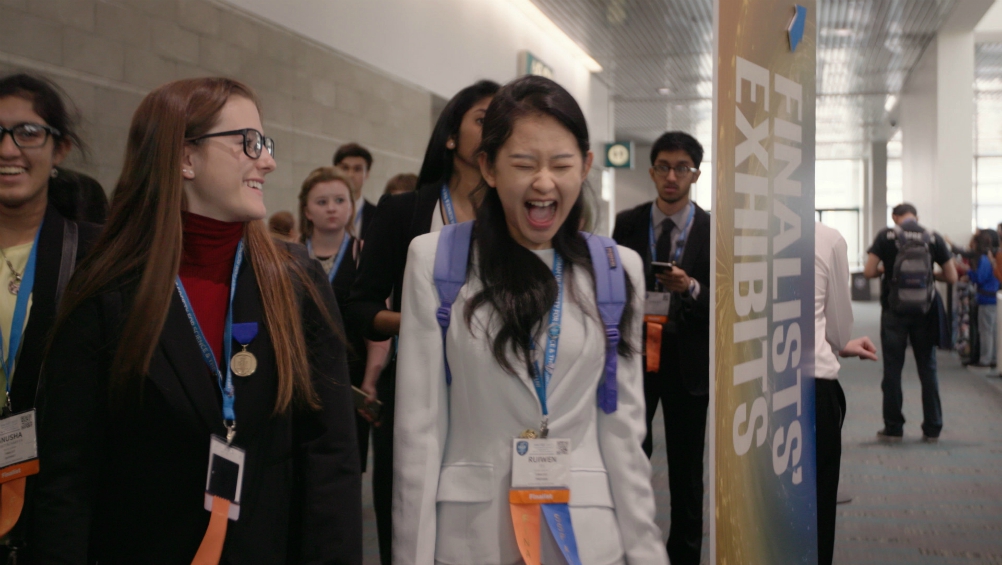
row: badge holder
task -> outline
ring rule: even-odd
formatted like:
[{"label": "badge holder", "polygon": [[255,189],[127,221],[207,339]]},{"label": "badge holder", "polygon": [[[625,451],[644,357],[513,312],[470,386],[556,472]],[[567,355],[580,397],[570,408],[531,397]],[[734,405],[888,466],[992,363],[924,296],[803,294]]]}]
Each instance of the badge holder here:
[{"label": "badge holder", "polygon": [[645,349],[646,365],[646,372],[657,372],[660,367],[660,358],[663,324],[667,323],[670,303],[670,293],[664,292],[648,292],[645,301],[645,313],[644,318],[646,333]]},{"label": "badge holder", "polygon": [[35,430],[35,409],[11,415],[0,419],[0,537],[5,536],[16,524],[23,509],[26,477],[39,473],[39,462],[37,456],[37,446]]},{"label": "badge holder", "polygon": [[516,538],[522,557],[527,565],[541,565],[541,513],[560,550],[569,565],[581,565],[569,511],[570,492],[569,488],[570,440],[558,438],[530,438],[521,437],[513,439],[512,484],[509,494],[509,501]]},{"label": "badge holder", "polygon": [[244,450],[228,444],[224,438],[213,435],[210,442],[209,460],[204,501],[204,508],[211,512],[209,524],[205,535],[192,562],[192,565],[217,565],[220,559],[229,520],[237,521],[240,513],[240,496],[242,485],[245,456]]}]

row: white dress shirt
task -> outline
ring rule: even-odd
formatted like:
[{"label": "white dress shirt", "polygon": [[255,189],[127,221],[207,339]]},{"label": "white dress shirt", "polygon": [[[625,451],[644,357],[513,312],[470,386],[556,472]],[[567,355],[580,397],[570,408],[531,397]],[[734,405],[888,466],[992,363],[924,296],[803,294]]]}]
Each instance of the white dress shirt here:
[{"label": "white dress shirt", "polygon": [[[496,362],[484,328],[496,323],[486,306],[476,310],[468,328],[464,314],[467,301],[482,288],[476,276],[476,261],[451,310],[446,349],[452,376],[452,386],[446,386],[442,335],[435,315],[440,303],[432,277],[439,233],[431,233],[414,238],[408,253],[403,288],[394,434],[393,527],[393,562],[397,565],[511,565],[522,561],[513,529],[508,493],[511,482],[512,440],[527,428],[540,428],[541,408],[533,384],[522,363],[514,362],[518,375],[507,374]],[[570,513],[583,565],[668,565],[661,531],[656,527],[650,463],[640,447],[646,432],[641,354],[618,358],[618,410],[608,415],[598,408],[596,393],[605,365],[605,332],[597,312],[591,278],[580,268],[569,272],[564,284],[573,281],[578,303],[565,291],[557,360],[547,391],[550,437],[571,439]],[[619,246],[620,258],[636,290],[644,286],[641,260],[635,252]],[[632,339],[640,341],[644,294],[635,293]],[[563,563],[556,546],[543,542],[543,564]],[[536,254],[548,266],[552,265],[553,250]]]},{"label": "white dress shirt", "polygon": [[844,239],[838,231],[816,221],[815,231],[815,377],[823,379],[837,379],[840,366],[837,353],[844,349],[851,338],[853,319],[850,290],[850,279],[848,266],[847,245]]}]

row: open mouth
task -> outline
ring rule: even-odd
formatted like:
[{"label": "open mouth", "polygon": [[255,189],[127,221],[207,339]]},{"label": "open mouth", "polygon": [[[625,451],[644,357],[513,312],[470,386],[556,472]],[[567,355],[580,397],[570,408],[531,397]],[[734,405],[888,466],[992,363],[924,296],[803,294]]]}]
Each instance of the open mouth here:
[{"label": "open mouth", "polygon": [[251,180],[247,180],[244,184],[251,188],[259,191],[263,191],[263,182]]},{"label": "open mouth", "polygon": [[546,229],[551,225],[555,217],[557,208],[557,204],[555,200],[548,200],[544,201],[529,201],[525,203],[528,220],[531,226],[538,229]]},{"label": "open mouth", "polygon": [[26,168],[19,166],[0,166],[0,176],[14,176],[28,172]]}]

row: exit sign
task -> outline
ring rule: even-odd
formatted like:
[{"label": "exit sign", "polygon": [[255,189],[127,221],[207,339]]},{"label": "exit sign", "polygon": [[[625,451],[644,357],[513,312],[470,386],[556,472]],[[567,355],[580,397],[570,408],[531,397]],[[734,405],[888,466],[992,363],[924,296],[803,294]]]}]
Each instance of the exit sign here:
[{"label": "exit sign", "polygon": [[553,79],[554,75],[553,69],[547,65],[528,51],[524,50],[519,52],[518,57],[518,68],[517,72],[518,76],[529,75],[535,75]]}]

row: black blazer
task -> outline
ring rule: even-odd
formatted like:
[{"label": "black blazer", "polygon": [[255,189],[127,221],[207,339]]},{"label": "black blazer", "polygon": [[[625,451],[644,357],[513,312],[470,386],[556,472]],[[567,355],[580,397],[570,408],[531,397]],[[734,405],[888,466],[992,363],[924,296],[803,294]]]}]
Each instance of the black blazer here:
[{"label": "black blazer", "polygon": [[[218,383],[204,362],[177,292],[172,295],[169,311],[146,378],[124,392],[128,407],[115,409],[109,399],[109,369],[136,284],[131,281],[89,299],[76,308],[53,339],[52,354],[45,367],[39,389],[38,435],[41,470],[37,482],[34,524],[38,560],[43,563],[160,564],[189,565],[203,537],[210,517],[203,507],[210,434],[225,435]],[[312,380],[324,409],[317,413],[293,406],[286,414],[273,414],[277,382],[275,354],[269,339],[254,269],[247,265],[240,272],[233,306],[235,322],[260,321],[259,333],[248,348],[258,359],[257,373],[245,378],[235,377],[237,429],[234,444],[247,451],[239,522],[229,522],[222,562],[228,564],[361,564],[361,486],[352,401],[346,373],[344,344],[324,321],[320,308],[326,308],[339,324],[340,319],[334,296],[318,263],[309,260],[303,247],[288,245],[296,260],[309,274],[325,303],[319,307],[298,288]]]},{"label": "black blazer", "polygon": [[377,313],[386,309],[386,299],[393,295],[393,311],[400,311],[402,283],[408,248],[411,240],[430,231],[433,215],[440,196],[441,183],[430,183],[413,192],[394,195],[386,195],[381,198],[370,226],[365,228],[366,236],[356,277],[347,305],[346,318],[361,329],[365,337],[372,340],[383,340],[393,337],[376,332],[371,325]]},{"label": "black blazer", "polygon": [[[358,268],[357,263],[359,251],[359,241],[346,233],[346,237],[352,237],[349,246],[348,255],[343,260],[331,284],[340,312],[345,311],[353,282],[357,277]],[[348,357],[348,365],[350,378],[352,386],[361,386],[363,380],[367,357],[367,352],[362,332],[354,324],[346,324],[345,331],[349,346]]]},{"label": "black blazer", "polygon": [[[34,287],[32,291],[32,303],[11,385],[11,402],[14,412],[21,412],[35,407],[36,393],[45,352],[57,314],[57,291],[63,263],[64,243],[64,233],[74,223],[77,230],[77,244],[72,263],[77,264],[89,250],[99,235],[100,227],[89,223],[71,221],[64,218],[50,200],[39,234]],[[25,501],[21,517],[9,535],[12,545],[18,547],[18,563],[32,563],[33,534],[31,530],[31,518],[34,501],[35,477],[29,477],[26,488]],[[68,262],[65,283],[72,272]],[[65,252],[73,252],[68,247]],[[0,555],[6,550],[0,549]]]},{"label": "black blazer", "polygon": [[95,242],[100,232],[100,227],[93,224],[67,221],[51,204],[46,211],[39,235],[34,286],[32,292],[32,304],[11,386],[12,409],[17,412],[33,408],[44,353],[57,312],[56,295],[62,260],[64,233],[67,222],[77,223],[78,239],[75,260],[79,262]]},{"label": "black blazer", "polygon": [[[679,265],[687,275],[696,279],[701,287],[698,298],[694,299],[687,293],[674,293],[672,297],[668,323],[663,326],[661,362],[658,374],[661,378],[674,379],[681,378],[683,386],[692,394],[703,395],[709,392],[709,306],[711,298],[710,279],[710,215],[696,204],[691,230]],[[652,202],[617,214],[613,238],[621,245],[631,248],[642,257],[649,290],[653,288],[653,276],[650,263],[649,230]]]},{"label": "black blazer", "polygon": [[362,211],[362,217],[361,232],[358,238],[364,240],[369,228],[371,221],[375,214],[377,206],[371,203],[367,200],[363,198]]}]

